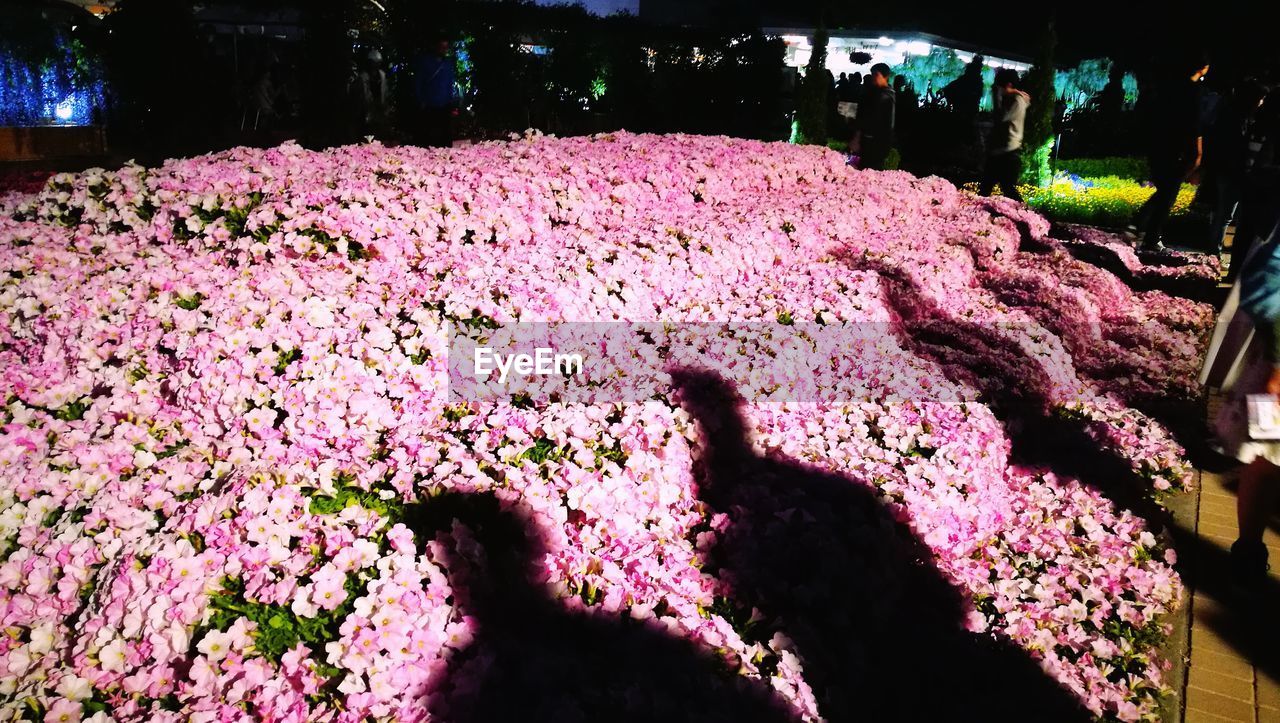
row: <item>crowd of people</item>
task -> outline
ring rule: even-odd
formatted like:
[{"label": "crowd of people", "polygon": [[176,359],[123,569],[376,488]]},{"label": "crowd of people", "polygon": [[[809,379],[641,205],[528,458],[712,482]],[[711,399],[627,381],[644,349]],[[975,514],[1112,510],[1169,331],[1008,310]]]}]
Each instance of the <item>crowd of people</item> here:
[{"label": "crowd of people", "polygon": [[[980,188],[981,195],[989,195],[998,187],[1004,195],[1021,200],[1018,185],[1022,169],[1022,150],[1025,125],[1031,98],[1020,86],[1021,80],[1017,71],[1006,67],[997,71],[992,89],[993,110],[990,131],[984,140],[978,138],[978,120],[984,86],[982,74],[984,59],[980,55],[967,65],[965,71],[935,94],[931,87],[926,91],[935,101],[945,103],[955,116],[957,127],[964,129],[960,142],[982,141],[986,156]],[[830,79],[833,117],[838,119],[834,127],[845,131],[850,138],[849,150],[861,169],[884,170],[895,147],[900,124],[909,124],[911,113],[920,107],[921,97],[903,75],[895,75],[887,64],[879,63],[872,66],[866,75],[855,73]]]},{"label": "crowd of people", "polygon": [[[1212,66],[1205,56],[1193,53],[1164,61],[1148,85],[1138,110],[1153,193],[1142,206],[1129,229],[1129,238],[1147,253],[1165,254],[1164,232],[1178,194],[1185,183],[1199,184],[1201,199],[1210,207],[1208,250],[1222,255],[1228,234],[1233,230],[1227,280],[1236,283],[1223,311],[1206,366],[1205,381],[1226,391],[1227,401],[1213,426],[1217,449],[1242,465],[1238,493],[1238,538],[1230,552],[1236,579],[1254,586],[1264,579],[1269,568],[1263,533],[1280,497],[1280,440],[1254,439],[1249,428],[1248,399],[1257,395],[1280,396],[1280,155],[1280,85],[1269,86],[1256,78],[1206,85]],[[831,80],[837,110],[851,110],[849,151],[860,168],[882,170],[895,144],[898,117],[903,110],[917,107],[918,99],[885,63],[873,65],[865,77],[855,74]],[[995,72],[989,132],[984,140],[985,161],[978,193],[987,197],[998,187],[1003,194],[1018,201],[1025,127],[1032,100],[1016,70],[1005,68]],[[963,126],[975,128],[983,87],[980,59],[940,92]],[[1114,72],[1096,105],[1104,112],[1124,101],[1119,73]]]},{"label": "crowd of people", "polygon": [[[1200,198],[1210,209],[1208,249],[1222,250],[1229,229],[1235,228],[1228,280],[1234,280],[1255,240],[1268,237],[1280,217],[1276,188],[1280,188],[1280,164],[1274,147],[1280,139],[1280,90],[1251,77],[1226,88],[1220,82],[1205,90],[1211,66],[1204,56],[1192,53],[1163,63],[1143,89],[1138,110],[1153,193],[1138,212],[1127,232],[1143,251],[1164,252],[1163,237],[1173,207],[1184,182],[1201,184]],[[999,68],[992,85],[992,110],[986,123],[978,124],[982,99],[984,58],[973,58],[961,75],[939,89],[927,88],[929,97],[946,106],[965,137],[958,140],[981,148],[983,159],[978,192],[985,196],[996,191],[1019,201],[1027,117],[1033,102],[1016,70]],[[828,75],[832,135],[848,139],[849,153],[860,168],[878,170],[895,167],[900,129],[920,107],[921,97],[903,75],[896,76],[888,65],[878,62],[865,73]],[[405,114],[410,138],[423,146],[450,146],[460,103],[455,63],[447,38],[435,37],[409,63],[411,106]],[[353,107],[362,109],[355,123],[371,128],[385,102],[386,77],[377,58],[372,57],[352,75]],[[1091,104],[1097,111],[1115,116],[1124,100],[1121,70],[1114,68],[1109,82]],[[983,138],[979,127],[990,127]]]}]

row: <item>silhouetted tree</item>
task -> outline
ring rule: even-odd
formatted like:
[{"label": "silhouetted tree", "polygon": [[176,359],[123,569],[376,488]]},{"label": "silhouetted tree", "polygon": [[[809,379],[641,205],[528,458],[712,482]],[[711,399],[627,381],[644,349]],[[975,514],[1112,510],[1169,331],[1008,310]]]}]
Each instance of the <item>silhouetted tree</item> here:
[{"label": "silhouetted tree", "polygon": [[1056,45],[1056,34],[1051,22],[1042,37],[1033,66],[1024,79],[1024,89],[1031,97],[1031,104],[1027,114],[1023,145],[1023,182],[1042,187],[1048,185],[1052,179],[1051,155],[1054,138],[1054,124],[1056,100],[1054,56]]},{"label": "silhouetted tree", "polygon": [[825,145],[827,138],[827,124],[829,84],[826,67],[827,48],[829,35],[823,21],[815,32],[812,55],[806,68],[797,111],[798,133],[798,142],[821,145]]}]

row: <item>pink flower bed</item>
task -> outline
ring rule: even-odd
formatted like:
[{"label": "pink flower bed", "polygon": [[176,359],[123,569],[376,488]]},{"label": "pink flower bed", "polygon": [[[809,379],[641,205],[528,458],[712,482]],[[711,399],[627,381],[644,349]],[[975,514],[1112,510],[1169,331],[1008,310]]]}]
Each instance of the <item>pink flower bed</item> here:
[{"label": "pink flower bed", "polygon": [[[314,153],[292,145],[55,178],[40,194],[8,197],[0,211],[0,383],[5,401],[0,463],[0,708],[64,720],[445,720],[496,658],[454,585],[467,578],[449,562],[474,547],[465,528],[417,542],[403,519],[405,503],[442,492],[487,492],[534,525],[543,554],[527,575],[567,610],[614,621],[621,615],[714,652],[725,672],[775,691],[796,719],[819,720],[835,692],[806,677],[806,654],[787,632],[809,623],[760,606],[749,586],[705,564],[743,523],[740,508],[714,509],[702,499],[708,432],[669,395],[631,404],[458,404],[446,394],[446,324],[464,321],[701,321],[889,324],[896,332],[881,342],[893,370],[860,370],[889,396],[821,403],[750,401],[742,408],[754,452],[845,476],[907,526],[963,600],[969,634],[1011,641],[1097,716],[1131,721],[1155,716],[1162,667],[1155,646],[1182,592],[1171,557],[1137,519],[1077,480],[1012,465],[1006,430],[983,396],[1026,387],[1042,412],[1076,420],[1159,490],[1184,487],[1190,469],[1161,426],[1125,405],[1130,393],[1185,395],[1207,312],[1154,294],[1133,294],[1111,276],[1057,254],[1021,253],[1014,223],[940,180],[853,171],[829,150],[715,138],[617,135],[592,139],[533,138],[441,152],[367,145]],[[899,378],[929,378],[961,403],[890,397]],[[921,356],[922,330],[943,322],[954,337]],[[750,627],[727,611],[750,610]]]},{"label": "pink flower bed", "polygon": [[1078,246],[1112,254],[1137,279],[1153,280],[1164,279],[1185,279],[1216,283],[1223,277],[1220,260],[1216,255],[1175,251],[1171,250],[1163,252],[1162,257],[1169,263],[1157,264],[1144,263],[1138,256],[1133,247],[1120,236],[1094,227],[1067,224],[1064,228],[1069,238],[1062,243],[1071,246]]},{"label": "pink flower bed", "polygon": [[37,192],[43,188],[49,177],[54,174],[50,171],[29,170],[17,171],[0,171],[0,199],[10,194],[27,194]]}]

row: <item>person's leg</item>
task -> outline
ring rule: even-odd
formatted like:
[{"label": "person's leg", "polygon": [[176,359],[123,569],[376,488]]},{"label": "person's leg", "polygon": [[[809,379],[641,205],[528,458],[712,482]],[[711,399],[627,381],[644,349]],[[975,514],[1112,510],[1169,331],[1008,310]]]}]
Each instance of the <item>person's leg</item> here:
[{"label": "person's leg", "polygon": [[1280,468],[1269,462],[1264,458],[1259,457],[1242,469],[1237,492],[1237,508],[1239,531],[1239,540],[1247,542],[1261,542],[1267,522],[1277,500],[1277,494],[1280,490]]},{"label": "person's leg", "polygon": [[1014,151],[1004,155],[1000,184],[1003,195],[1019,202],[1024,201],[1018,188],[1022,170],[1021,153]]},{"label": "person's leg", "polygon": [[862,150],[863,152],[860,165],[861,169],[878,170],[884,170],[885,161],[887,160],[888,150],[884,143],[877,140],[869,143],[864,143]]},{"label": "person's leg", "polygon": [[[1130,229],[1140,238],[1145,233],[1151,218],[1157,199],[1154,193],[1141,206],[1135,215]],[[1164,160],[1156,157],[1148,157],[1148,164],[1150,180],[1155,184],[1157,179],[1164,173],[1163,165],[1167,165]]]},{"label": "person's leg", "polygon": [[1214,181],[1214,203],[1210,218],[1210,247],[1221,253],[1227,227],[1230,225],[1240,198],[1240,182],[1224,174],[1216,174]]},{"label": "person's leg", "polygon": [[1280,487],[1280,468],[1260,457],[1242,469],[1237,490],[1237,509],[1239,537],[1231,549],[1233,565],[1238,576],[1256,579],[1266,574],[1268,553],[1262,539],[1269,517],[1275,508]]},{"label": "person's leg", "polygon": [[1250,249],[1272,237],[1280,226],[1280,173],[1268,173],[1256,172],[1246,181],[1237,213],[1236,241],[1232,253],[1232,278],[1244,262]]},{"label": "person's leg", "polygon": [[1156,179],[1156,190],[1150,200],[1151,204],[1143,238],[1143,245],[1147,247],[1159,247],[1162,241],[1163,230],[1180,190],[1182,180],[1179,174],[1168,174]]},{"label": "person's leg", "polygon": [[984,165],[982,179],[980,184],[979,195],[983,197],[989,197],[998,181],[998,165],[999,161],[997,156],[987,156]]},{"label": "person's leg", "polygon": [[430,147],[446,147],[451,145],[449,122],[450,121],[448,109],[427,108],[424,113],[426,127],[425,132],[425,146]]},{"label": "person's leg", "polygon": [[1229,264],[1226,279],[1226,283],[1234,283],[1258,233],[1258,227],[1263,224],[1259,212],[1262,196],[1256,182],[1250,182],[1246,179],[1236,213],[1236,228],[1229,258]]},{"label": "person's leg", "polygon": [[1132,233],[1140,237],[1144,233],[1151,215],[1154,199],[1154,194],[1143,203],[1135,214],[1129,228]]}]

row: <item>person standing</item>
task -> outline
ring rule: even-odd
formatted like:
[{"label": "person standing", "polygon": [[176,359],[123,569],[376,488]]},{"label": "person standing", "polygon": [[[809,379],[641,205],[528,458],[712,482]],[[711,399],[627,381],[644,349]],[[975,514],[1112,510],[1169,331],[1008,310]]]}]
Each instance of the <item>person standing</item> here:
[{"label": "person standing", "polygon": [[456,97],[456,73],[453,60],[449,55],[449,42],[441,37],[430,46],[429,50],[415,58],[413,69],[414,95],[420,115],[418,129],[423,145],[430,147],[449,147],[452,143],[452,122]]},{"label": "person standing", "polygon": [[1202,122],[1203,112],[1199,83],[1209,71],[1209,64],[1201,55],[1174,65],[1163,87],[1156,90],[1156,98],[1147,113],[1146,124],[1150,147],[1148,155],[1150,178],[1156,190],[1140,209],[1130,230],[1140,237],[1142,248],[1149,251],[1164,251],[1162,239],[1163,231],[1182,184],[1196,178],[1203,156]]},{"label": "person standing", "polygon": [[1109,80],[1103,88],[1095,98],[1096,105],[1101,115],[1113,123],[1119,118],[1124,108],[1126,97],[1124,86],[1124,68],[1118,64],[1113,64],[1109,73]]},{"label": "person standing", "polygon": [[382,55],[377,49],[371,49],[362,57],[357,59],[352,68],[347,90],[351,129],[350,135],[353,140],[361,137],[376,136],[383,134],[385,130],[386,112],[386,75],[382,67]]},{"label": "person standing", "polygon": [[893,146],[896,106],[895,94],[889,84],[892,73],[888,65],[879,62],[871,68],[868,78],[868,87],[858,110],[855,144],[859,150],[860,160],[859,168],[884,171],[885,163]]},{"label": "person standing", "polygon": [[1018,201],[1023,201],[1017,186],[1022,170],[1021,153],[1027,112],[1031,101],[1029,94],[1015,88],[1020,76],[1012,68],[1003,68],[996,72],[993,88],[995,99],[996,116],[988,143],[986,163],[980,189],[980,195],[989,197],[995,185],[999,185],[1003,195]]},{"label": "person standing", "polygon": [[[1269,237],[1249,255],[1222,313],[1201,378],[1202,382],[1223,387],[1226,394],[1224,405],[1216,420],[1216,433],[1223,452],[1242,463],[1237,492],[1237,512],[1239,536],[1231,548],[1231,561],[1234,575],[1241,583],[1256,584],[1265,578],[1268,567],[1268,552],[1262,540],[1267,521],[1280,495],[1280,441],[1252,439],[1249,429],[1248,398],[1255,395],[1280,396],[1280,231],[1273,229]],[[1270,200],[1273,207],[1280,203],[1278,196]]]},{"label": "person standing", "polygon": [[982,73],[986,62],[983,56],[975,56],[968,64],[962,74],[941,89],[940,94],[952,110],[957,135],[956,140],[960,146],[968,147],[981,143],[977,123],[984,84]]},{"label": "person standing", "polygon": [[861,72],[856,71],[850,75],[846,84],[846,88],[841,100],[847,102],[856,103],[859,101],[863,83],[863,76]]},{"label": "person standing", "polygon": [[1207,129],[1205,138],[1204,171],[1205,184],[1211,188],[1213,201],[1210,222],[1210,247],[1221,253],[1225,232],[1234,217],[1243,192],[1246,174],[1250,164],[1250,140],[1253,118],[1263,100],[1263,90],[1254,83],[1245,82],[1235,87],[1228,98],[1224,101]]}]

